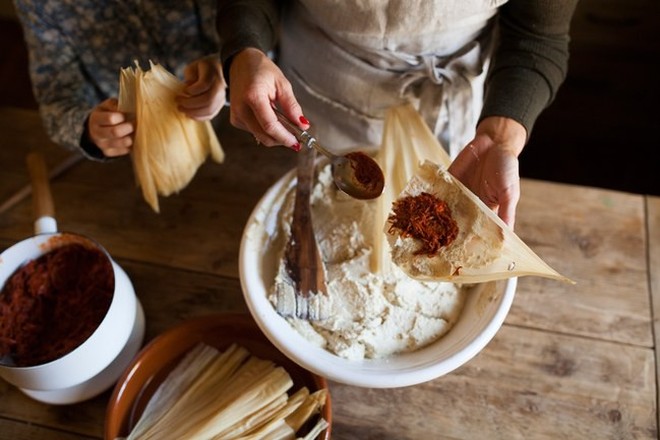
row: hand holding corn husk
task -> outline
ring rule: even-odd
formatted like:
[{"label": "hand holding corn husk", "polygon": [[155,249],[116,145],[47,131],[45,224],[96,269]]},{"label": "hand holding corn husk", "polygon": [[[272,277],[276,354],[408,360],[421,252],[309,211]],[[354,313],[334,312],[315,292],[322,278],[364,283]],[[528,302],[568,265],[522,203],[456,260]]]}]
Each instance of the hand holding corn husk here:
[{"label": "hand holding corn husk", "polygon": [[226,83],[223,76],[221,63],[218,55],[212,55],[195,60],[186,66],[183,73],[185,86],[181,94],[177,97],[178,109],[192,119],[199,121],[205,121],[213,119],[220,112],[226,101]]},{"label": "hand holding corn husk", "polygon": [[120,77],[119,109],[137,122],[132,156],[137,182],[142,189],[143,197],[155,211],[159,212],[158,195],[167,196],[178,192],[189,184],[197,170],[209,155],[218,163],[224,162],[224,153],[209,121],[199,121],[190,118],[178,110],[177,98],[186,86],[160,65],[150,62],[150,70],[144,72],[139,66],[120,69]]},{"label": "hand holding corn husk", "polygon": [[528,275],[550,278],[574,283],[550,267],[523,242],[506,224],[473,193],[446,170],[451,163],[449,157],[413,107],[405,105],[391,109],[386,116],[384,135],[379,157],[387,178],[386,191],[380,198],[377,213],[384,230],[377,231],[376,250],[372,256],[374,269],[387,270],[392,262],[413,278],[425,281],[446,281],[460,283],[477,283]]},{"label": "hand holding corn husk", "polygon": [[395,202],[385,229],[390,245],[393,262],[413,278],[428,281],[448,281],[462,283],[484,282],[513,277],[529,275],[551,278],[572,283],[569,279],[561,275],[549,266],[528,247],[501,219],[442,166],[426,161],[419,168]]},{"label": "hand holding corn husk", "polygon": [[103,156],[109,158],[123,156],[129,154],[133,145],[134,125],[135,121],[129,120],[125,114],[118,110],[118,98],[109,98],[96,105],[90,112],[87,123],[88,136],[90,141],[100,149]]},{"label": "hand holding corn husk", "polygon": [[154,393],[126,440],[162,440],[186,438],[192,440],[223,439],[227,440],[292,439],[313,440],[329,425],[321,416],[313,427],[300,438],[300,428],[312,417],[318,415],[327,398],[327,390],[323,389],[311,394],[305,386],[290,395],[286,392],[293,386],[293,381],[286,371],[272,362],[254,357],[243,347],[233,345],[223,352],[204,344],[198,344],[180,361]]}]

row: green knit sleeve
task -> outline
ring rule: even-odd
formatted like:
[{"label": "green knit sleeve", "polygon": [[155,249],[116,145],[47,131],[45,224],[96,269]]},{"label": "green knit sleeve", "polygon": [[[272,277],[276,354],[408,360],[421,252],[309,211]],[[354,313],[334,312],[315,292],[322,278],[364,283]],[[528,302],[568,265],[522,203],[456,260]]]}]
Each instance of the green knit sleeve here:
[{"label": "green knit sleeve", "polygon": [[498,39],[486,84],[484,107],[480,119],[490,116],[503,116],[511,118],[519,122],[526,128],[528,137],[538,116],[553,100],[567,73],[570,23],[578,0],[511,0],[500,8]]},{"label": "green knit sleeve", "polygon": [[221,46],[220,56],[226,80],[229,82],[228,71],[232,56],[246,48],[251,47],[267,52],[274,47],[277,36],[276,30],[279,18],[278,11],[278,6],[275,1],[261,0],[220,0],[218,4],[217,17],[217,28]]}]

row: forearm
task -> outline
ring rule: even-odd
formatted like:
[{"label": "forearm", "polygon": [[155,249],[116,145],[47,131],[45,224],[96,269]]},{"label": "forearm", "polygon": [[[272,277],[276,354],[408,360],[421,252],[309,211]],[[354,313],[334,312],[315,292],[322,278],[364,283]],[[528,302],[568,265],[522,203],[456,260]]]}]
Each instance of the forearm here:
[{"label": "forearm", "polygon": [[221,47],[221,56],[226,80],[228,80],[228,70],[231,63],[231,58],[237,53],[246,48],[250,47],[259,49],[266,53],[272,49],[276,42],[277,35],[276,31],[279,18],[278,10],[279,6],[276,1],[266,0],[220,0],[218,4],[217,19],[217,26]]},{"label": "forearm", "polygon": [[90,155],[82,149],[81,144],[85,121],[89,113],[99,99],[94,88],[85,77],[81,71],[75,54],[56,24],[48,22],[48,18],[39,15],[39,11],[30,2],[17,6],[17,11],[22,24],[30,59],[30,73],[34,94],[39,106],[40,114],[49,137],[56,143],[68,149],[79,150],[92,159],[100,159]]},{"label": "forearm", "polygon": [[570,22],[578,0],[545,0],[533,2],[518,0],[511,0],[501,8],[499,19],[499,39],[487,81],[485,99],[481,119],[491,116],[501,116],[511,118],[524,126],[528,137],[536,120],[540,114],[553,100],[566,75],[569,55],[568,47]]},{"label": "forearm", "polygon": [[[58,81],[57,77],[53,77],[53,85],[43,88],[35,87],[35,94],[39,103],[39,110],[45,129],[51,140],[61,146],[74,151],[79,151],[88,158],[94,160],[104,160],[105,158],[98,148],[89,140],[86,129],[87,119],[91,111],[98,101],[96,95],[90,92],[86,94],[81,90],[84,86],[77,86],[70,84],[66,81]],[[81,77],[80,81],[85,81]]]},{"label": "forearm", "polygon": [[86,158],[97,161],[107,160],[101,151],[89,138],[86,126],[89,112],[78,108],[64,109],[58,106],[41,105],[39,110],[44,127],[51,140],[64,148],[82,153]]}]

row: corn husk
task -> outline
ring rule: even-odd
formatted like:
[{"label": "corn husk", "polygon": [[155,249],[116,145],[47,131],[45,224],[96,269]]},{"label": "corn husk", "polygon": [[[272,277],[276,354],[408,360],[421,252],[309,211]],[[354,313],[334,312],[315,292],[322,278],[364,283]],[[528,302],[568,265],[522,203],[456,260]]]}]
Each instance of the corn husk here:
[{"label": "corn husk", "polygon": [[184,87],[183,83],[161,66],[150,61],[150,70],[143,71],[136,62],[136,67],[127,67],[120,70],[119,110],[125,113],[136,121],[136,128],[132,156],[137,183],[142,189],[143,196],[154,211],[159,212],[158,196],[167,196],[177,193],[188,185],[198,169],[210,155],[214,161],[220,163],[224,161],[224,154],[210,121],[195,121],[178,111],[175,99]]},{"label": "corn husk", "polygon": [[301,403],[291,414],[286,417],[286,423],[294,429],[294,431],[298,431],[309,418],[323,407],[327,399],[327,389],[321,389],[310,395],[308,391],[305,387],[297,394],[303,394]]},{"label": "corn husk", "polygon": [[[327,390],[323,389],[311,394],[305,386],[288,395],[294,383],[286,370],[271,361],[254,357],[244,348],[234,345],[222,352],[201,342],[186,354],[160,385],[149,401],[138,421],[125,440],[163,440],[184,438],[194,440],[227,439],[295,439],[298,431],[313,415],[318,415],[327,398]],[[329,424],[320,416],[314,427],[305,433],[305,438],[315,439]],[[311,432],[316,432],[315,436],[309,436]]]},{"label": "corn husk", "polygon": [[[445,281],[459,283],[477,283],[523,276],[539,276],[573,283],[573,281],[555,271],[532,250],[490,209],[473,193],[447,171],[450,159],[417,112],[409,104],[390,110],[386,120],[382,148],[386,157],[398,156],[394,163],[403,163],[402,168],[390,183],[387,204],[389,211],[377,213],[383,221],[385,238],[388,242],[389,258],[406,273],[413,278],[425,281]],[[390,224],[387,220],[391,212],[392,202],[401,197],[418,195],[422,192],[430,193],[447,203],[458,226],[459,233],[455,240],[431,256],[414,254],[420,248],[415,238],[401,236],[397,230],[390,231]]]},{"label": "corn husk", "polygon": [[[385,121],[381,147],[375,159],[380,165],[385,177],[385,185],[383,193],[376,201],[375,224],[380,225],[386,224],[392,205],[404,189],[409,181],[415,174],[420,163],[427,160],[449,166],[450,158],[413,107],[407,104],[389,109]],[[392,270],[392,262],[387,238],[380,228],[374,228],[374,234],[373,238],[374,248],[370,258],[370,268],[372,272],[385,274]]]},{"label": "corn husk", "polygon": [[313,440],[317,438],[329,425],[327,421],[323,418],[319,418],[316,423],[304,437],[300,437],[296,440]]}]

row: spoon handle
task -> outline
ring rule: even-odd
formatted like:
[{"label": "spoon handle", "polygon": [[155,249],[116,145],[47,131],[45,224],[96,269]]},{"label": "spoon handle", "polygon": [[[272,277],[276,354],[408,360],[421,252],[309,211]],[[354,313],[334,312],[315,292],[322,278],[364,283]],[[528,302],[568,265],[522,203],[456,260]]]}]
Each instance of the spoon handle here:
[{"label": "spoon handle", "polygon": [[291,226],[291,236],[285,250],[285,258],[286,268],[295,288],[294,298],[289,301],[278,301],[277,312],[284,316],[293,316],[306,319],[320,319],[322,312],[313,307],[313,294],[326,294],[324,267],[319,251],[314,233],[310,204],[310,198],[313,185],[315,150],[306,150],[298,154],[297,181],[293,214]]},{"label": "spoon handle", "polygon": [[311,136],[304,130],[303,130],[286,117],[279,109],[273,108],[278,119],[280,123],[282,123],[288,131],[290,131],[300,142],[305,134],[306,135],[311,138]]},{"label": "spoon handle", "polygon": [[314,148],[318,151],[332,160],[337,157],[318,143],[318,142],[310,133],[300,128],[277,109],[274,109],[279,121],[283,124],[288,131],[292,133],[301,144],[308,148]]}]

